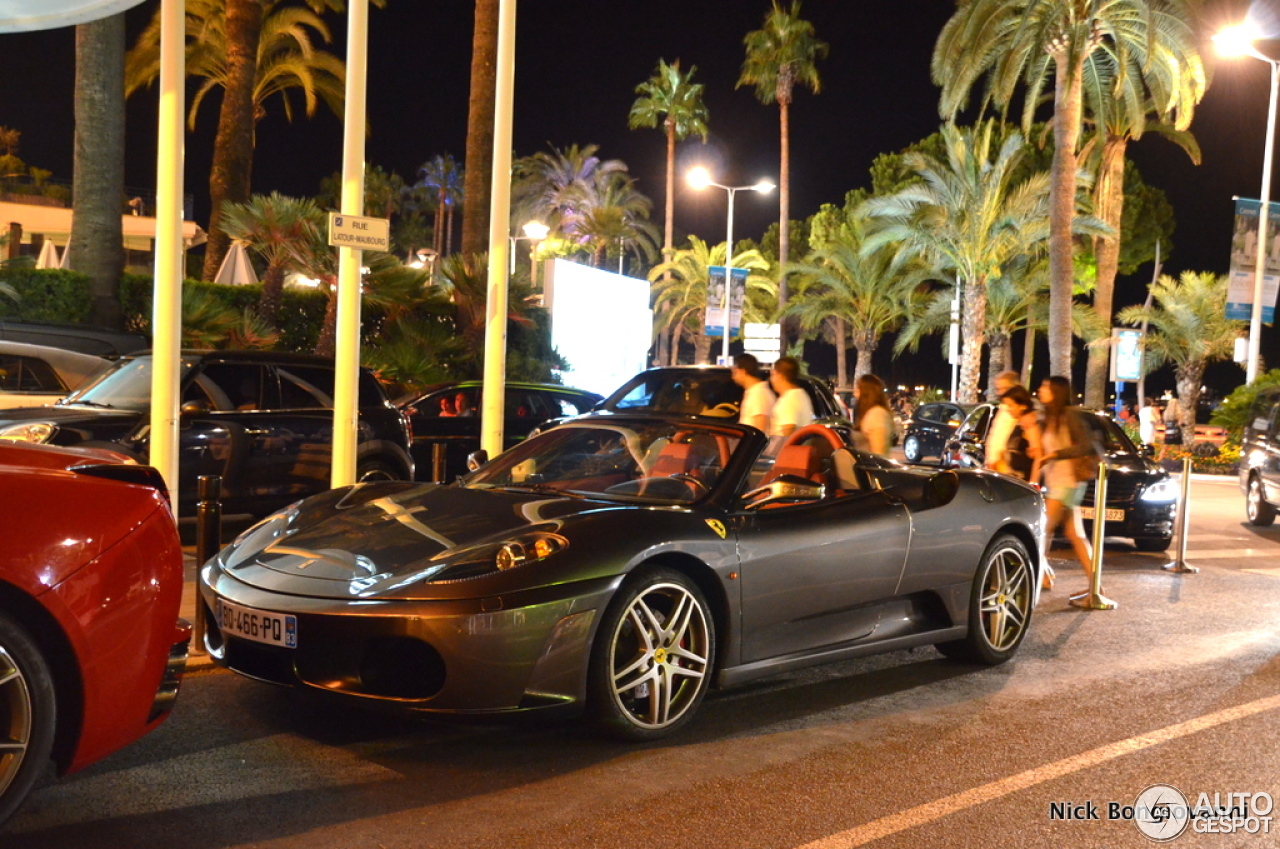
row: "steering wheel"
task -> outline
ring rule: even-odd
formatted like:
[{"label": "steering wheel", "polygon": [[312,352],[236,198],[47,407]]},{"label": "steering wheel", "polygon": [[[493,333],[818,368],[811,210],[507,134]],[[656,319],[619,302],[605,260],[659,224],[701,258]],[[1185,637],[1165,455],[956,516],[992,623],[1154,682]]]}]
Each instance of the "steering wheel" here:
[{"label": "steering wheel", "polygon": [[690,488],[694,490],[695,496],[704,494],[710,491],[710,488],[706,482],[691,474],[685,473],[676,473],[666,476],[670,479],[677,480],[686,483]]},{"label": "steering wheel", "polygon": [[812,437],[820,437],[828,443],[833,450],[844,448],[848,447],[839,434],[825,425],[819,424],[811,424],[798,428],[786,437],[780,447],[785,447],[800,444]]}]

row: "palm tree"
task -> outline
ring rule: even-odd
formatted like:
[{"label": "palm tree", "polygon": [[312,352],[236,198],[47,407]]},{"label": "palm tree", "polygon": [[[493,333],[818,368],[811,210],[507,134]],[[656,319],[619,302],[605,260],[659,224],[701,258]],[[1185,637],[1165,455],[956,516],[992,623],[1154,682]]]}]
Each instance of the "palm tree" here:
[{"label": "palm tree", "polygon": [[[649,278],[654,290],[653,303],[669,305],[659,316],[655,328],[656,333],[670,332],[671,365],[678,361],[679,342],[683,335],[691,335],[695,344],[695,362],[702,363],[710,362],[711,338],[705,331],[705,314],[711,266],[724,266],[726,255],[725,243],[711,245],[691,236],[689,249],[676,250],[671,261],[662,263],[650,270]],[[772,299],[776,294],[775,284],[767,274],[769,263],[757,250],[750,250],[734,255],[732,267],[748,269],[746,320],[759,320],[765,316],[752,313],[761,299],[751,297],[764,291]]]},{"label": "palm tree", "polygon": [[780,115],[780,159],[779,186],[780,224],[778,261],[783,273],[779,286],[779,309],[784,311],[787,303],[786,267],[789,257],[789,209],[790,157],[789,111],[795,86],[799,84],[818,94],[821,85],[815,62],[828,54],[828,44],[816,39],[813,24],[800,18],[800,1],[796,0],[785,10],[774,0],[771,9],[766,15],[762,29],[751,32],[743,39],[747,54],[737,86],[753,85],[758,99],[765,104],[778,103]]},{"label": "palm tree", "polygon": [[452,222],[455,208],[463,199],[464,172],[450,154],[436,155],[419,168],[420,179],[416,185],[433,193],[435,201],[433,232],[434,236],[433,247],[437,255],[442,257],[452,253]]},{"label": "palm tree", "polygon": [[464,167],[464,195],[467,202],[463,209],[461,251],[467,254],[479,254],[488,251],[488,238],[494,140],[498,26],[500,5],[499,0],[475,0],[467,131]]},{"label": "palm tree", "polygon": [[[948,123],[942,131],[946,152],[946,162],[918,153],[907,153],[907,163],[922,177],[919,183],[906,185],[894,195],[867,200],[867,211],[880,221],[880,228],[865,240],[863,251],[875,250],[888,243],[901,243],[901,258],[916,258],[929,269],[935,278],[956,280],[962,291],[962,349],[958,399],[965,403],[976,403],[985,333],[987,282],[1000,274],[1003,266],[1033,251],[1048,233],[1048,175],[1040,171],[1014,185],[1012,177],[1022,154],[1023,138],[1017,131],[1010,133],[992,159],[994,121],[979,128],[959,128]],[[1078,226],[1095,231],[1093,219],[1081,219]]]},{"label": "palm tree", "polygon": [[799,282],[787,312],[798,318],[802,332],[810,333],[822,327],[830,330],[836,344],[838,385],[842,387],[850,385],[845,353],[850,336],[857,355],[854,375],[871,373],[872,356],[884,335],[898,329],[919,307],[918,287],[922,280],[919,267],[913,264],[897,265],[891,248],[887,246],[863,253],[863,248],[870,223],[864,211],[855,209],[821,247],[814,250],[803,264],[792,268]]},{"label": "palm tree", "polygon": [[578,241],[590,249],[595,267],[602,267],[607,255],[631,252],[639,261],[652,263],[657,257],[655,246],[657,237],[656,228],[647,218],[653,202],[635,188],[635,180],[622,173],[612,173],[599,185],[593,187],[587,195],[581,198],[568,218],[562,220],[562,228],[575,235]]},{"label": "palm tree", "polygon": [[1144,343],[1144,370],[1149,372],[1167,362],[1174,364],[1176,385],[1180,404],[1181,426],[1188,435],[1194,431],[1195,416],[1206,365],[1211,361],[1229,359],[1232,355],[1235,341],[1248,323],[1226,319],[1227,278],[1208,272],[1183,272],[1176,281],[1168,275],[1161,276],[1151,287],[1152,306],[1132,306],[1120,311],[1116,320],[1129,325],[1148,324]]},{"label": "palm tree", "polygon": [[554,232],[573,239],[577,234],[574,228],[580,219],[594,204],[601,191],[617,174],[627,178],[627,165],[620,160],[602,160],[597,156],[598,146],[593,144],[581,146],[574,144],[563,150],[552,147],[550,152],[540,152],[516,160],[513,164],[512,215],[515,221],[541,220]]},{"label": "palm tree", "polygon": [[[249,199],[256,123],[265,113],[265,102],[279,93],[287,115],[291,120],[294,110],[288,91],[300,88],[307,116],[313,116],[321,99],[340,117],[344,93],[345,67],[339,58],[314,47],[314,38],[331,41],[330,31],[318,14],[324,10],[342,11],[343,0],[305,0],[307,8],[287,4],[284,0],[186,0],[187,74],[202,79],[192,98],[188,122],[194,127],[196,115],[208,92],[223,89],[210,176],[211,211],[202,277],[213,279],[231,242],[220,225],[223,201],[244,202]],[[126,96],[154,82],[159,72],[160,10],[126,57]]]},{"label": "palm tree", "polygon": [[125,124],[124,116],[123,71],[125,28],[123,13],[76,26],[74,182],[72,229],[68,245],[69,267],[88,276],[92,301],[92,323],[119,329],[124,325],[119,289],[125,258],[120,205],[124,194]]},{"label": "palm tree", "polygon": [[224,211],[224,228],[231,238],[247,242],[251,250],[267,263],[262,280],[263,286],[257,312],[270,325],[277,326],[285,275],[294,260],[293,244],[307,237],[308,223],[315,225],[324,220],[324,213],[313,200],[292,198],[274,192],[267,196],[254,195],[244,204],[228,203]]},{"label": "palm tree", "polygon": [[1170,24],[1189,19],[1186,0],[970,0],[961,4],[941,32],[932,60],[932,77],[942,88],[940,114],[952,120],[966,105],[971,91],[980,79],[986,78],[986,101],[1007,109],[1019,87],[1023,87],[1023,132],[1030,127],[1046,87],[1053,81],[1054,156],[1051,174],[1050,234],[1050,340],[1051,368],[1056,374],[1069,373],[1071,354],[1070,310],[1073,282],[1072,220],[1076,210],[1077,160],[1082,121],[1084,62],[1100,47],[1115,56],[1122,73],[1145,72],[1152,63],[1134,65],[1131,57],[1167,48]]},{"label": "palm tree", "polygon": [[686,75],[681,72],[679,59],[669,65],[660,58],[656,71],[650,79],[636,87],[635,93],[640,95],[632,105],[629,117],[629,128],[653,128],[661,124],[667,142],[664,225],[663,260],[670,261],[673,248],[675,161],[676,142],[696,133],[705,141],[707,137],[709,113],[703,101],[703,85],[691,82],[697,66],[691,67]]},{"label": "palm tree", "polygon": [[[1197,165],[1200,161],[1200,149],[1188,128],[1207,87],[1207,76],[1188,23],[1173,17],[1159,29],[1167,34],[1161,46],[1147,57],[1144,45],[1129,54],[1130,69],[1117,68],[1119,57],[1113,50],[1096,49],[1084,64],[1084,91],[1087,121],[1093,125],[1095,135],[1085,147],[1091,148],[1097,161],[1094,200],[1095,214],[1113,230],[1114,236],[1095,239],[1094,249],[1097,269],[1094,308],[1101,322],[1108,327],[1112,319],[1114,287],[1120,261],[1126,154],[1129,141],[1141,139],[1148,130],[1159,133],[1179,145]],[[1089,346],[1085,390],[1085,405],[1097,408],[1105,407],[1105,390],[1108,377],[1109,346]],[[1167,17],[1169,12],[1157,9],[1154,14]]]}]

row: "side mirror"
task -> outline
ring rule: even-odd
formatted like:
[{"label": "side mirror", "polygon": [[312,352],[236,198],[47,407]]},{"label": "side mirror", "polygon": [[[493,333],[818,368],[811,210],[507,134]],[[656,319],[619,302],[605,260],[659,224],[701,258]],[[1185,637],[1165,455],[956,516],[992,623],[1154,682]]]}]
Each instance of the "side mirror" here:
[{"label": "side mirror", "polygon": [[967,444],[974,445],[980,444],[982,441],[979,434],[975,431],[969,431],[961,435],[961,441]]},{"label": "side mirror", "polygon": [[1143,443],[1139,450],[1141,456],[1148,459],[1153,459],[1156,455],[1156,449],[1154,445]]},{"label": "side mirror", "polygon": [[802,502],[819,500],[825,497],[826,491],[825,485],[816,483],[802,477],[791,475],[783,475],[769,483],[744,494],[743,498],[748,502],[745,506],[749,509],[756,509],[766,504],[784,501]]},{"label": "side mirror", "polygon": [[489,461],[488,452],[484,449],[480,449],[468,455],[466,463],[469,472],[473,472]]},{"label": "side mirror", "polygon": [[182,404],[180,408],[180,418],[189,418],[209,415],[210,409],[206,401],[200,400],[191,400]]}]

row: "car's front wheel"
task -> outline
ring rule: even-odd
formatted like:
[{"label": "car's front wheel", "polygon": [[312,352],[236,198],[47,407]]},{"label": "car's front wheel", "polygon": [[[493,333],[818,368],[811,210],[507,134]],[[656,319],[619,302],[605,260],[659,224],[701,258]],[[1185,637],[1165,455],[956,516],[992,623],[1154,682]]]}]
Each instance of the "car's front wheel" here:
[{"label": "car's front wheel", "polygon": [[0,612],[0,823],[4,822],[17,808],[40,776],[49,760],[54,737],[56,699],[52,679],[45,661],[26,631],[10,618]]},{"label": "car's front wheel", "polygon": [[1256,526],[1268,526],[1274,523],[1276,516],[1276,509],[1265,500],[1262,482],[1258,475],[1253,475],[1249,481],[1246,496],[1246,512],[1249,522]]},{"label": "car's front wheel", "polygon": [[703,594],[696,584],[684,574],[668,568],[645,568],[623,584],[604,615],[592,653],[588,702],[594,719],[610,733],[628,740],[652,740],[672,732],[691,718],[709,688],[715,648],[715,623]]},{"label": "car's front wheel", "polygon": [[357,481],[361,483],[368,483],[403,480],[403,476],[388,464],[380,461],[363,461],[358,465],[356,476]]},{"label": "car's front wheel", "polygon": [[1021,541],[1010,535],[1000,535],[994,539],[985,552],[975,575],[969,607],[969,627],[967,636],[963,639],[936,645],[943,654],[954,659],[990,665],[1002,664],[1014,655],[1028,628],[1032,611],[1036,579],[1032,559]]},{"label": "car's front wheel", "polygon": [[905,438],[903,449],[906,460],[910,463],[918,463],[922,457],[921,446],[917,435],[910,435]]}]

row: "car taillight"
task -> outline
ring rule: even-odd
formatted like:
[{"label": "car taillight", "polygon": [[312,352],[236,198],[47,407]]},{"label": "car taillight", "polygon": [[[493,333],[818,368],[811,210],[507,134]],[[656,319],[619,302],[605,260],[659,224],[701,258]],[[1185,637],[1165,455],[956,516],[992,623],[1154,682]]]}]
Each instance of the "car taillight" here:
[{"label": "car taillight", "polygon": [[114,480],[130,484],[149,486],[157,490],[165,500],[169,501],[169,493],[163,477],[157,469],[151,466],[136,464],[88,464],[70,467],[70,471],[84,475]]}]

